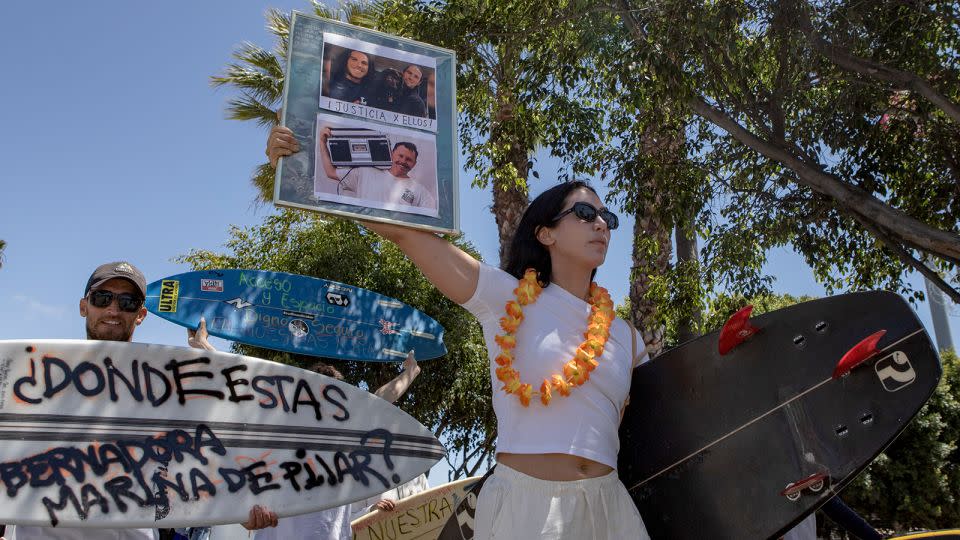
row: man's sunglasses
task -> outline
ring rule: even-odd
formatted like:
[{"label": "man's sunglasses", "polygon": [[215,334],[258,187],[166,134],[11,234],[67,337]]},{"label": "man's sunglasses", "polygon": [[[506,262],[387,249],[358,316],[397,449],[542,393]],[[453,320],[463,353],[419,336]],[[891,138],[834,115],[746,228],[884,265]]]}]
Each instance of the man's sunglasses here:
[{"label": "man's sunglasses", "polygon": [[119,310],[132,313],[139,310],[143,304],[144,299],[136,295],[128,293],[124,293],[116,294],[107,290],[96,290],[89,293],[89,300],[92,305],[98,308],[107,308],[113,301],[115,297],[117,299]]},{"label": "man's sunglasses", "polygon": [[589,203],[583,202],[575,202],[573,206],[557,215],[552,221],[556,222],[566,215],[572,213],[579,219],[587,222],[591,222],[595,221],[598,215],[604,220],[609,230],[617,229],[619,225],[619,221],[617,216],[605,208],[599,210]]}]

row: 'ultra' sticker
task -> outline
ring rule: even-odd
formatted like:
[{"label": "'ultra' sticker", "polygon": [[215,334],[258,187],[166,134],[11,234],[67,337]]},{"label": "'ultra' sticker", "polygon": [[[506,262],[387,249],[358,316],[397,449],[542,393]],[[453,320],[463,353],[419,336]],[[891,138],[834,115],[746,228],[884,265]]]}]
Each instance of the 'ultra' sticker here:
[{"label": "'ultra' sticker", "polygon": [[177,303],[179,292],[179,281],[175,280],[162,280],[158,311],[160,312],[173,313],[177,311]]}]

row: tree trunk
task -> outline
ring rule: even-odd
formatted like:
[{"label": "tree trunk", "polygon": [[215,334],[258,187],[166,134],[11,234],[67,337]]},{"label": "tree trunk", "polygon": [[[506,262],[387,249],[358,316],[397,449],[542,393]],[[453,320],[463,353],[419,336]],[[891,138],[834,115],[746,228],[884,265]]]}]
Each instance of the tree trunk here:
[{"label": "tree trunk", "polygon": [[[637,192],[650,195],[637,200],[633,242],[630,294],[632,323],[641,331],[651,357],[659,355],[664,346],[665,328],[658,321],[658,306],[647,296],[652,277],[665,275],[669,270],[673,246],[671,239],[673,224],[667,209],[670,205],[663,197],[669,192],[659,186],[668,184],[668,179],[677,172],[679,164],[685,159],[684,132],[682,125],[672,125],[666,121],[661,124],[647,127],[641,138],[641,152],[656,165],[647,169],[637,181]],[[687,252],[692,248],[684,238]],[[696,246],[694,238],[693,251],[696,259]]]},{"label": "tree trunk", "polygon": [[[631,321],[641,334],[651,357],[658,355],[663,348],[665,328],[657,321],[657,305],[647,298],[652,276],[661,275],[666,272],[671,257],[672,245],[670,237],[670,227],[665,225],[658,216],[656,202],[652,202],[636,212],[633,238],[631,280],[629,292],[631,309]],[[657,247],[651,256],[644,248],[643,238],[653,238]]]},{"label": "tree trunk", "polygon": [[[677,265],[698,265],[699,261],[698,245],[695,231],[691,227],[687,227],[679,223],[675,229],[675,242],[677,253]],[[699,303],[687,302],[687,314],[678,321],[678,339],[680,343],[691,340],[699,335],[703,315]],[[693,222],[692,211],[688,213],[688,224]]]},{"label": "tree trunk", "polygon": [[500,268],[505,266],[509,253],[509,247],[520,220],[529,203],[528,191],[522,187],[526,185],[529,159],[526,149],[532,146],[528,141],[518,141],[509,131],[507,127],[513,119],[514,97],[509,91],[498,95],[499,106],[495,113],[490,136],[491,144],[499,146],[509,145],[510,149],[501,160],[493,163],[494,169],[506,170],[508,165],[513,165],[517,172],[516,178],[496,176],[493,185],[493,205],[491,209],[498,227]]},{"label": "tree trunk", "polygon": [[[520,220],[529,203],[528,194],[514,186],[498,182],[493,185],[493,205],[491,209],[497,223],[500,247],[499,252],[501,269],[505,264],[508,256],[509,247]],[[524,169],[526,165],[526,156],[524,156]]]}]

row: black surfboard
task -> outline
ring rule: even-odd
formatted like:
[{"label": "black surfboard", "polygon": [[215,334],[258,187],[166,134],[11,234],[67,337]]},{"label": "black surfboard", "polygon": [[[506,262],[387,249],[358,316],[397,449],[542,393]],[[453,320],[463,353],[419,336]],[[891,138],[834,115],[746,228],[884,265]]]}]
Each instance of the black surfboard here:
[{"label": "black surfboard", "polygon": [[668,351],[633,371],[630,403],[620,429],[619,475],[639,508],[652,539],[700,539],[776,538],[829,499],[868,465],[905,427],[934,391],[941,373],[938,354],[912,308],[898,295],[887,292],[862,292],[807,302],[749,319],[732,320],[722,332],[715,332]]},{"label": "black surfboard", "polygon": [[439,540],[472,540],[474,536],[476,503],[481,489],[486,480],[492,473],[494,469],[490,469],[479,481],[474,484],[461,502],[456,507],[453,514],[447,521],[437,538]]}]

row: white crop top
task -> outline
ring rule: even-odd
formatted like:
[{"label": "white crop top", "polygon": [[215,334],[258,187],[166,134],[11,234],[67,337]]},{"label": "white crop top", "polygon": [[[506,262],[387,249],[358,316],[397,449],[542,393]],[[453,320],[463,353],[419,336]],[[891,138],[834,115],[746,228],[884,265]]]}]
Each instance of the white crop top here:
[{"label": "white crop top", "polygon": [[[537,398],[532,399],[529,407],[523,407],[517,398],[502,391],[502,384],[496,377],[494,360],[501,350],[493,338],[504,331],[499,326],[506,302],[512,299],[519,280],[504,271],[481,263],[477,291],[463,306],[481,322],[488,353],[493,391],[493,404],[498,426],[497,451],[522,454],[561,453],[583,457],[616,468],[619,446],[618,431],[620,410],[629,393],[632,367],[632,325],[615,318],[598,366],[583,385],[575,387],[567,398],[554,392],[550,405],[545,407]],[[514,357],[514,367],[520,373],[522,382],[529,383],[538,391],[542,381],[562,372],[562,366],[571,359],[583,339],[591,309],[588,303],[552,283],[544,289],[535,303],[524,307],[524,320],[515,334],[517,342]],[[642,339],[636,335],[638,364],[649,360]]]}]

